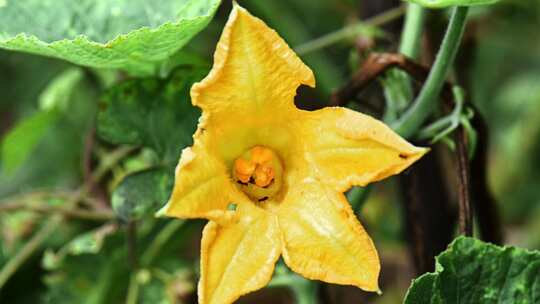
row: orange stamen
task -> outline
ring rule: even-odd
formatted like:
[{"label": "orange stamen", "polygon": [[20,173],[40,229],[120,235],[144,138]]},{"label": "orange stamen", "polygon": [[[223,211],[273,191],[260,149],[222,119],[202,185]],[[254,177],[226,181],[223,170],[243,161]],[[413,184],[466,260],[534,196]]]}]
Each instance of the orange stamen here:
[{"label": "orange stamen", "polygon": [[262,164],[271,161],[273,156],[272,152],[270,149],[260,146],[256,146],[251,149],[251,153],[252,161],[257,164]]},{"label": "orange stamen", "polygon": [[235,170],[236,176],[240,181],[244,183],[248,183],[257,166],[256,164],[250,161],[241,158],[237,158],[235,162]]},{"label": "orange stamen", "polygon": [[258,165],[254,173],[255,184],[260,187],[266,187],[271,184],[274,178],[275,172],[274,174],[274,170],[271,166],[265,165]]},{"label": "orange stamen", "polygon": [[275,176],[274,168],[272,168],[273,153],[270,149],[260,146],[256,146],[251,149],[248,157],[251,159],[240,158],[236,159],[234,165],[235,175],[238,180],[243,183],[247,183],[251,182],[260,187],[266,187],[271,184]]}]

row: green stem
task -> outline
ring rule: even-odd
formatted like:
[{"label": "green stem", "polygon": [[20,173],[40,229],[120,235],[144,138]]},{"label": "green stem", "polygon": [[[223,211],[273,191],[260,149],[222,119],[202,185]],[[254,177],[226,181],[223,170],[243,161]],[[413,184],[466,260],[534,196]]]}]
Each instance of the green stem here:
[{"label": "green stem", "polygon": [[24,246],[17,254],[13,259],[11,259],[5,264],[0,273],[0,290],[9,279],[17,270],[41,245],[48,237],[61,223],[63,218],[59,215],[55,215],[48,220],[44,225]]},{"label": "green stem", "polygon": [[161,230],[148,247],[148,248],[143,254],[141,258],[141,265],[144,267],[148,267],[152,262],[159,252],[163,245],[167,243],[170,238],[174,235],[176,231],[184,225],[185,221],[173,219],[169,221],[165,227]]},{"label": "green stem", "polygon": [[318,285],[316,282],[308,281],[304,284],[299,284],[292,286],[292,290],[295,296],[297,304],[314,304],[318,303],[318,297],[317,295]]},{"label": "green stem", "polygon": [[452,12],[452,15],[444,38],[434,64],[426,81],[422,89],[415,102],[397,123],[393,125],[394,130],[404,137],[409,138],[417,131],[436,107],[437,101],[445,80],[456,56],[458,49],[465,27],[468,7],[455,7]]},{"label": "green stem", "polygon": [[346,196],[350,203],[353,210],[355,214],[358,214],[360,210],[366,201],[369,196],[372,186],[370,185],[363,187],[354,187],[350,189]]},{"label": "green stem", "polygon": [[448,127],[452,125],[453,116],[446,116],[436,121],[424,128],[420,130],[417,134],[416,138],[419,140],[425,140],[430,139],[434,137],[443,130],[448,128]]},{"label": "green stem", "polygon": [[0,212],[20,211],[21,210],[34,212],[46,214],[50,213],[57,214],[61,214],[67,217],[76,218],[85,220],[96,221],[105,221],[114,220],[116,217],[114,213],[110,211],[99,211],[89,210],[78,208],[66,208],[62,206],[40,205],[33,205],[29,203],[20,202],[11,203],[5,204],[0,205]]},{"label": "green stem", "polygon": [[305,55],[311,52],[324,48],[348,38],[356,36],[360,32],[367,27],[377,27],[396,19],[403,15],[405,7],[401,6],[387,11],[365,21],[360,21],[342,28],[341,29],[295,47],[295,52],[301,55]]},{"label": "green stem", "polygon": [[[386,104],[385,112],[383,116],[383,120],[388,123],[392,123],[396,121],[401,113],[408,107],[413,99],[414,95],[410,77],[404,72],[397,69],[392,69],[386,73],[385,79],[383,82]],[[407,7],[407,11],[399,48],[399,52],[413,59],[418,57],[420,42],[422,35],[425,16],[425,10],[421,6],[411,3]]]},{"label": "green stem", "polygon": [[138,300],[139,288],[139,284],[137,281],[137,273],[135,272],[131,274],[126,300],[125,304],[136,304]]},{"label": "green stem", "polygon": [[420,40],[422,35],[423,30],[423,26],[425,18],[425,12],[422,6],[417,4],[411,3],[407,5],[407,11],[399,49],[399,52],[410,58],[417,58],[419,51]]}]

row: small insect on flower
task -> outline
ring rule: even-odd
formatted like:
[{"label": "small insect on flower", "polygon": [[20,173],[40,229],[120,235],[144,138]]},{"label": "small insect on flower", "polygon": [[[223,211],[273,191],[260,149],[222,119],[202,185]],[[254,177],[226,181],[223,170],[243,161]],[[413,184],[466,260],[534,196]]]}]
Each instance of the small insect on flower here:
[{"label": "small insect on flower", "polygon": [[199,303],[231,303],[242,295],[264,287],[270,280],[277,260],[281,256],[291,269],[307,278],[338,284],[354,285],[367,291],[378,291],[379,259],[372,241],[356,218],[343,193],[354,185],[364,186],[400,172],[420,158],[428,150],[411,145],[378,120],[348,109],[336,107],[311,112],[297,109],[294,104],[296,89],[302,84],[314,87],[315,81],[313,73],[275,32],[240,6],[235,4],[215,51],[213,68],[206,78],[191,88],[192,103],[202,109],[202,114],[192,147],[183,150],[176,172],[175,186],[170,200],[159,214],[181,218],[205,218],[210,220],[203,231],[201,251],[201,276],[198,287]]}]

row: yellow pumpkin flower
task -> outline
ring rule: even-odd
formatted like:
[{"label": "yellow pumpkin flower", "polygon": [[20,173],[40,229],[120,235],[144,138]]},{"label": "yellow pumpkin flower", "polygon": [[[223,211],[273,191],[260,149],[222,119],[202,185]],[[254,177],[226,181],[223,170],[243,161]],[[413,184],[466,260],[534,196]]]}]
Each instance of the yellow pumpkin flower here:
[{"label": "yellow pumpkin flower", "polygon": [[170,200],[159,214],[181,218],[203,218],[210,219],[203,232],[201,250],[201,275],[198,288],[199,303],[231,303],[242,295],[264,287],[271,279],[276,261],[281,256],[291,269],[309,279],[356,286],[367,291],[378,291],[379,259],[372,241],[355,216],[343,193],[353,185],[363,186],[401,172],[422,156],[428,150],[411,145],[378,120],[348,109],[336,107],[313,111],[300,110],[293,105],[296,89],[302,84],[314,87],[315,81],[313,73],[277,34],[262,21],[235,4],[215,51],[213,68],[206,78],[191,88],[192,103],[203,110],[193,145],[183,150],[176,172],[175,186]]}]

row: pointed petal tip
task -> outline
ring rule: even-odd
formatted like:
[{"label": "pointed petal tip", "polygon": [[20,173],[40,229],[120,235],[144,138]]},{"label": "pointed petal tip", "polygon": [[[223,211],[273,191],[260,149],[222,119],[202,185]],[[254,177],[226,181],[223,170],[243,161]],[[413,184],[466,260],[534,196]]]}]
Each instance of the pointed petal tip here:
[{"label": "pointed petal tip", "polygon": [[168,217],[167,212],[167,211],[169,207],[169,202],[167,202],[164,206],[155,213],[154,216],[158,218]]},{"label": "pointed petal tip", "polygon": [[415,154],[418,155],[419,158],[431,151],[431,148],[429,147],[415,147]]},{"label": "pointed petal tip", "polygon": [[248,18],[262,23],[269,31],[274,32],[281,41],[283,43],[286,45],[286,48],[290,48],[290,50],[294,57],[299,57],[295,60],[301,61],[297,68],[306,69],[302,74],[301,84],[303,84],[312,88],[316,88],[316,80],[313,71],[306,65],[301,60],[299,55],[295,53],[293,49],[283,39],[275,30],[269,27],[264,21],[253,15],[246,9],[240,5],[237,1],[233,1],[233,8],[229,18],[229,22],[233,23],[237,16]]},{"label": "pointed petal tip", "polygon": [[378,294],[379,296],[383,294],[379,286],[378,281],[378,275],[377,278],[375,281],[376,282],[367,282],[365,281],[354,284],[357,287],[363,290],[369,292],[373,292]]},{"label": "pointed petal tip", "polygon": [[431,151],[431,148],[429,147],[415,147],[415,157],[414,162],[415,162]]}]

